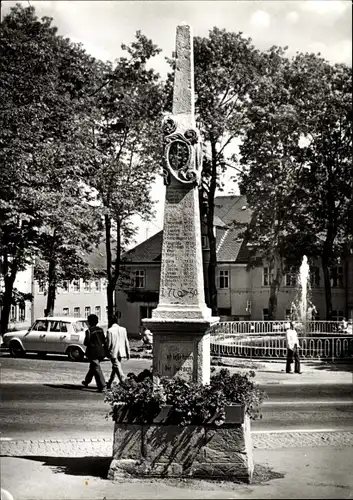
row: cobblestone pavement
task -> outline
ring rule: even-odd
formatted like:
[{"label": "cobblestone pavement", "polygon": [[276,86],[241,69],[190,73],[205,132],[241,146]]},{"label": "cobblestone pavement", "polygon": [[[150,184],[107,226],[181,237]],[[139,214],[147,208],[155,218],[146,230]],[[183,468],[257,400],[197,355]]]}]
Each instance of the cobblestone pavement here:
[{"label": "cobblestone pavement", "polygon": [[[107,457],[112,456],[112,447],[113,443],[112,439],[106,438],[100,438],[80,439],[69,439],[21,440],[1,441],[1,456],[36,456],[77,457],[94,456]],[[326,431],[324,432],[296,432],[278,433],[274,432],[268,433],[253,433],[252,436],[253,447],[257,449],[269,449],[292,448],[327,446],[353,446],[353,432],[347,431]]]}]

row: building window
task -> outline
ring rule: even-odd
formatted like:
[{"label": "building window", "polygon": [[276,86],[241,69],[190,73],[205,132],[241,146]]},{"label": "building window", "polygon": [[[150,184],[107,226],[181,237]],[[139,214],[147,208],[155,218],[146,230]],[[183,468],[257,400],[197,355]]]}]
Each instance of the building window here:
[{"label": "building window", "polygon": [[19,307],[19,321],[24,322],[26,318],[26,308],[25,304],[20,304]]},{"label": "building window", "polygon": [[149,318],[153,317],[152,316],[152,312],[155,307],[149,306],[140,306],[140,327],[142,324],[142,319]]},{"label": "building window", "polygon": [[101,319],[101,307],[99,306],[95,306],[95,313],[99,320]]},{"label": "building window", "polygon": [[310,279],[311,287],[319,287],[320,285],[320,271],[319,267],[314,267],[310,269]]},{"label": "building window", "polygon": [[331,268],[331,286],[333,287],[342,288],[343,286],[343,267],[341,266],[337,267],[335,267]]},{"label": "building window", "polygon": [[218,315],[220,316],[224,316],[228,317],[231,316],[231,308],[218,308]]},{"label": "building window", "polygon": [[95,288],[96,292],[100,292],[101,290],[101,281],[99,280],[95,280]]},{"label": "building window", "polygon": [[271,270],[271,274],[268,267],[264,267],[263,270],[263,286],[270,286],[271,282],[273,278],[273,273]]},{"label": "building window", "polygon": [[86,292],[86,293],[91,291],[91,282],[89,281],[84,281],[84,292]]},{"label": "building window", "polygon": [[229,271],[227,270],[220,270],[218,276],[218,283],[219,289],[228,289],[229,287]]},{"label": "building window", "polygon": [[73,290],[75,293],[79,293],[80,291],[80,280],[78,279],[73,281]]},{"label": "building window", "polygon": [[339,310],[332,310],[332,321],[340,321],[342,320],[344,316],[343,311]]},{"label": "building window", "polygon": [[91,313],[91,308],[90,306],[86,306],[85,309],[85,318],[87,318]]},{"label": "building window", "polygon": [[80,317],[80,307],[74,307],[74,317]]},{"label": "building window", "polygon": [[265,321],[269,320],[269,312],[268,308],[264,309],[263,310],[263,320]]},{"label": "building window", "polygon": [[285,276],[285,286],[288,287],[296,287],[297,285],[297,273],[292,271],[289,271]]},{"label": "building window", "polygon": [[134,273],[134,287],[137,288],[145,288],[145,271],[143,270],[136,270]]},{"label": "building window", "polygon": [[44,281],[39,281],[38,284],[38,293],[40,294],[44,294],[45,292],[45,286]]},{"label": "building window", "polygon": [[64,316],[68,316],[69,314],[69,308],[65,307],[64,309],[63,307],[63,314]]},{"label": "building window", "polygon": [[66,280],[62,282],[62,292],[64,293],[68,293],[69,291],[69,282],[70,281]]},{"label": "building window", "polygon": [[10,312],[10,318],[9,316],[10,321],[16,321],[17,319],[17,309],[16,305],[11,305]]}]

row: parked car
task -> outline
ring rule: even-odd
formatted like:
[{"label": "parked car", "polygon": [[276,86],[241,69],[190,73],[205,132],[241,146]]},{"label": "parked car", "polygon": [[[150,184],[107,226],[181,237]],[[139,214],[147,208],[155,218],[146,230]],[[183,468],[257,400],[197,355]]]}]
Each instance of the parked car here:
[{"label": "parked car", "polygon": [[9,348],[10,354],[15,357],[19,357],[23,356],[28,352],[35,352],[45,356],[47,353],[58,354],[67,354],[69,358],[74,361],[82,361],[86,348],[83,344],[85,336],[85,332],[88,327],[86,318],[77,318],[65,316],[61,317],[57,316],[54,317],[44,317],[38,318],[28,330],[8,332],[4,334],[3,339],[5,346]]}]

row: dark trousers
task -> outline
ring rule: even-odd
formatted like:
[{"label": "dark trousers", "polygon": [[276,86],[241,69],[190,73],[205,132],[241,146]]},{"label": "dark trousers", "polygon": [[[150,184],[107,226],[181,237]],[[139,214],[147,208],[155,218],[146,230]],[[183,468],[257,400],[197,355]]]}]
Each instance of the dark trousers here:
[{"label": "dark trousers", "polygon": [[116,374],[118,378],[120,383],[124,381],[125,378],[124,375],[121,364],[121,358],[120,356],[116,358],[111,358],[112,368],[111,374],[108,382],[108,386],[111,386]]},{"label": "dark trousers", "polygon": [[90,362],[89,369],[85,377],[85,381],[87,385],[91,382],[94,377],[95,379],[98,390],[102,390],[105,386],[106,384],[105,379],[100,365],[100,361],[99,359],[90,360]]},{"label": "dark trousers", "polygon": [[293,357],[294,359],[294,364],[295,364],[294,368],[294,372],[296,373],[300,373],[300,362],[299,351],[296,345],[295,345],[293,350],[292,350],[288,348],[287,351],[286,372],[289,373],[291,372],[291,365],[293,362]]}]

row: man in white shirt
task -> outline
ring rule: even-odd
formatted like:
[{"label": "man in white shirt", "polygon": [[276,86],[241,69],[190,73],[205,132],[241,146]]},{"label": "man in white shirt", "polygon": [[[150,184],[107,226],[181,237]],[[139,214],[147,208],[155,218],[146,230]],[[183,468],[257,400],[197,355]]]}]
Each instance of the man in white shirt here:
[{"label": "man in white shirt", "polygon": [[294,372],[299,374],[301,373],[300,368],[299,347],[300,349],[299,343],[298,336],[293,324],[293,322],[285,323],[286,334],[287,350],[286,373],[291,373],[291,366],[294,357],[294,364],[295,362]]},{"label": "man in white shirt", "polygon": [[121,363],[122,358],[130,359],[130,349],[126,329],[118,324],[118,319],[115,314],[112,319],[112,325],[107,331],[107,337],[106,341],[107,345],[107,355],[111,358],[112,368],[110,378],[107,384],[108,389],[110,388],[115,377],[116,374],[121,384],[125,378],[122,368]]}]

